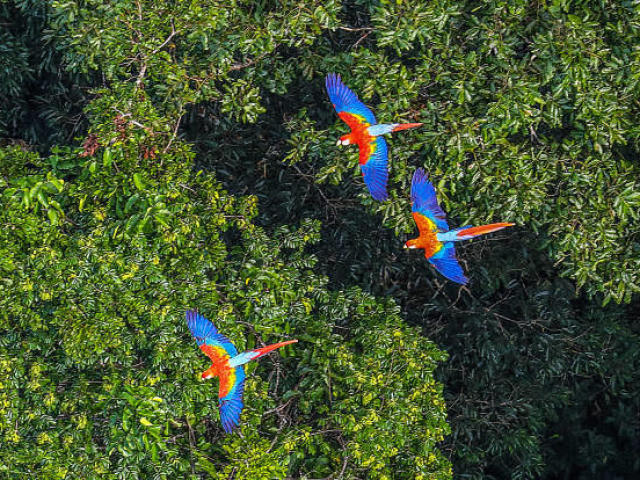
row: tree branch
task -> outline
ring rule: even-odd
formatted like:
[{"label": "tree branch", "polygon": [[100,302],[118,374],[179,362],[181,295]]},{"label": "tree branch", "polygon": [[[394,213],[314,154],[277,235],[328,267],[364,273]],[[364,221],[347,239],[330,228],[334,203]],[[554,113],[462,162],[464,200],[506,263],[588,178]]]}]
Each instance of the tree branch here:
[{"label": "tree branch", "polygon": [[243,63],[239,64],[232,65],[229,69],[229,71],[234,71],[249,67],[249,66],[253,65],[265,57],[270,53],[275,52],[276,48],[277,50],[278,45],[276,45],[276,46],[272,52],[265,52],[263,53],[251,60],[249,60]]},{"label": "tree branch", "polygon": [[169,43],[174,36],[178,33],[180,33],[175,30],[175,27],[173,19],[171,21],[171,26],[172,30],[171,33],[161,45],[151,52],[151,56],[157,53]]}]

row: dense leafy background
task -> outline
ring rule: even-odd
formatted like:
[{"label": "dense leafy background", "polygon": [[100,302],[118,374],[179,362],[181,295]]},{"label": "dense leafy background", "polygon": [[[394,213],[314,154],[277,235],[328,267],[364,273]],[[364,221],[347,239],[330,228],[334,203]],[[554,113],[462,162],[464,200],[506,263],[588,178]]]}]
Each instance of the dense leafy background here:
[{"label": "dense leafy background", "polygon": [[[450,465],[458,478],[635,478],[640,471],[640,327],[637,321],[640,260],[640,141],[640,3],[603,1],[309,1],[154,2],[138,0],[59,2],[4,1],[0,5],[0,185],[3,189],[0,237],[0,441],[1,473],[8,478],[185,478],[450,478]],[[183,310],[196,305],[242,348],[295,336],[302,342],[250,368],[242,435],[223,437],[217,420],[216,382],[199,383],[197,375],[207,364],[185,332]],[[453,224],[513,221],[520,226],[460,247],[459,255],[472,283],[461,289],[436,275],[419,254],[400,249],[412,227],[406,195],[411,174],[420,165],[429,171]],[[379,205],[368,198],[356,166],[357,151],[333,146],[344,130],[325,97],[323,77],[337,71],[383,121],[424,121],[424,127],[391,137],[390,201]]]}]

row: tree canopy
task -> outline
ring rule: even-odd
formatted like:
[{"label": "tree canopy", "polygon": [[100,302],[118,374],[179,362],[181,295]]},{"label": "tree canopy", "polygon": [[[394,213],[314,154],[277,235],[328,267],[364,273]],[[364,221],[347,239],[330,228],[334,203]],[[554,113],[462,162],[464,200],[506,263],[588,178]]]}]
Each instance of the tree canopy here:
[{"label": "tree canopy", "polygon": [[[635,2],[550,0],[434,1],[305,0],[201,2],[4,0],[0,5],[0,434],[0,472],[8,478],[432,478],[633,478],[640,470],[640,351],[637,320],[640,259],[640,141],[640,6]],[[418,166],[428,171],[452,226],[510,220],[519,226],[457,249],[471,285],[462,288],[438,276],[421,255],[401,251],[403,242],[414,229],[409,206],[410,177]],[[249,366],[241,433],[225,436],[219,424],[216,381],[201,382],[198,375],[208,364],[185,328],[184,311],[197,307],[242,349],[297,337],[301,341]],[[362,182],[355,147],[335,147],[335,140],[345,132],[324,92],[324,76],[337,72],[383,122],[424,122],[423,127],[390,138],[389,202],[373,202]]]}]

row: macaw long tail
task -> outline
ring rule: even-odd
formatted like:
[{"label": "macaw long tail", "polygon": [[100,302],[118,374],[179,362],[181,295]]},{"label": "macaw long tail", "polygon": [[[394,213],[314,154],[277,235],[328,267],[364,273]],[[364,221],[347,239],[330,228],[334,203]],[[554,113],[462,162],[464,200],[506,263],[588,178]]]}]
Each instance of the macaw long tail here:
[{"label": "macaw long tail", "polygon": [[298,342],[298,339],[282,342],[266,346],[261,348],[249,350],[241,353],[237,355],[229,360],[229,365],[232,367],[236,367],[247,363],[252,360],[256,359],[276,349],[284,346],[290,344]]},{"label": "macaw long tail", "polygon": [[254,359],[262,356],[276,349],[292,343],[296,343],[299,341],[296,339],[292,340],[277,343],[264,347],[257,349],[252,350],[252,352],[254,352],[258,354],[258,355],[254,357]]},{"label": "macaw long tail", "polygon": [[393,128],[393,132],[399,131],[407,129],[419,127],[420,126],[424,124],[422,123],[408,123],[404,124],[399,124]]},{"label": "macaw long tail", "polygon": [[514,226],[514,223],[496,223],[474,227],[469,227],[456,230],[456,235],[457,239],[464,240],[476,237],[477,236],[497,231],[507,227]]}]

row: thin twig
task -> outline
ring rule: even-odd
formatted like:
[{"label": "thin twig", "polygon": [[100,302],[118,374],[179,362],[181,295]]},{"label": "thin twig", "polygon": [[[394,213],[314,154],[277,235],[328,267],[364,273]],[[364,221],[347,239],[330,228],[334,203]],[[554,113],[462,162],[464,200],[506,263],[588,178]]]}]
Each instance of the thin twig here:
[{"label": "thin twig", "polygon": [[[131,124],[139,127],[151,133],[153,133],[153,129],[150,127],[144,125],[131,118],[126,121]],[[112,107],[113,110],[119,113],[122,118],[131,117],[132,117],[132,113],[125,113],[115,107]]]},{"label": "thin twig", "polygon": [[354,44],[352,48],[356,48],[362,41],[368,37],[371,32],[367,32]]},{"label": "thin twig", "polygon": [[147,66],[146,59],[143,63],[137,78],[136,83],[136,88],[140,88],[142,84],[145,74],[146,74]]},{"label": "thin twig", "polygon": [[354,32],[363,31],[373,31],[373,27],[367,27],[355,28],[339,26],[341,27],[337,27],[342,30]]},{"label": "thin twig", "polygon": [[169,43],[174,36],[178,33],[175,29],[174,22],[172,18],[171,23],[172,30],[171,33],[167,38],[161,45],[151,52],[151,56],[157,53]]},{"label": "thin twig", "polygon": [[184,184],[180,183],[178,185],[183,188],[189,190],[194,193],[198,193],[195,190],[188,186]]},{"label": "thin twig", "polygon": [[187,416],[185,416],[185,420],[188,428],[189,433],[188,438],[189,438],[190,458],[190,463],[192,474],[195,475],[195,465],[194,463],[192,450],[193,450],[195,442],[195,437]]},{"label": "thin twig", "polygon": [[337,480],[342,479],[346,470],[348,464],[349,456],[345,456],[342,468],[340,473],[337,478]]},{"label": "thin twig", "polygon": [[168,150],[177,136],[178,129],[180,125],[183,115],[181,114],[178,119],[174,127],[172,136],[169,141],[165,148],[163,149],[163,153],[167,153]]},{"label": "thin twig", "polygon": [[[327,207],[332,209],[334,217],[334,221],[338,217],[338,213],[336,208],[331,202],[325,195],[321,188],[312,180],[308,181],[315,188],[326,203]],[[297,172],[299,173],[302,178],[306,179],[311,176],[306,174],[301,171],[301,170],[294,162],[292,165]]]},{"label": "thin twig", "polygon": [[253,65],[265,57],[270,53],[274,53],[278,46],[277,44],[273,51],[269,52],[265,52],[254,58],[243,63],[239,64],[232,65],[229,69],[229,71],[234,71],[249,67],[249,66]]},{"label": "thin twig", "polygon": [[141,21],[143,21],[142,8],[141,4],[139,0],[136,0],[136,4],[138,9],[138,19]]}]

